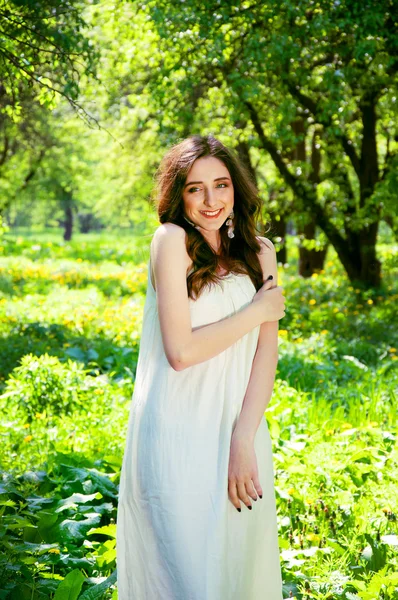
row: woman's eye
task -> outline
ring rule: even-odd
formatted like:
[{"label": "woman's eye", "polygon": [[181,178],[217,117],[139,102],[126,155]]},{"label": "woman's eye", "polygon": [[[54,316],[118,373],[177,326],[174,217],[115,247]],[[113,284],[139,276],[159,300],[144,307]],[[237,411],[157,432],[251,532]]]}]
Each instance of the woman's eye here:
[{"label": "woman's eye", "polygon": [[[188,189],[188,191],[191,193],[195,193],[197,191],[202,191],[201,188],[196,187],[193,187]],[[217,185],[217,187],[224,186],[222,187],[227,187],[229,186],[225,183],[221,183]]]}]

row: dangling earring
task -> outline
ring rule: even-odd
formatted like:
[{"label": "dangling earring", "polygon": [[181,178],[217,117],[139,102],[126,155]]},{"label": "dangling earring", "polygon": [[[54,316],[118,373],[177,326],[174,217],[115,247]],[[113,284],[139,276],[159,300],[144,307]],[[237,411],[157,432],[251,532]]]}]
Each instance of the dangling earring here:
[{"label": "dangling earring", "polygon": [[196,224],[191,221],[184,215],[183,214],[184,219],[191,225],[195,228],[197,227]]},{"label": "dangling earring", "polygon": [[226,220],[226,225],[228,225],[228,232],[227,234],[229,238],[233,238],[234,236],[234,230],[233,223],[232,219],[234,218],[234,214],[233,210],[232,210],[229,216],[227,222]]}]

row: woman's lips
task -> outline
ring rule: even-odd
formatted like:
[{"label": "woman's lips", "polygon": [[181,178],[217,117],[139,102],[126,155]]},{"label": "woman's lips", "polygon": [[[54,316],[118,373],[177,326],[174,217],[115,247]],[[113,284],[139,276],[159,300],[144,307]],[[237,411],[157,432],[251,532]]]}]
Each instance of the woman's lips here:
[{"label": "woman's lips", "polygon": [[210,215],[203,213],[205,212],[200,211],[201,213],[201,215],[210,220],[213,219],[217,218],[221,213],[223,209],[221,207],[214,215]]}]

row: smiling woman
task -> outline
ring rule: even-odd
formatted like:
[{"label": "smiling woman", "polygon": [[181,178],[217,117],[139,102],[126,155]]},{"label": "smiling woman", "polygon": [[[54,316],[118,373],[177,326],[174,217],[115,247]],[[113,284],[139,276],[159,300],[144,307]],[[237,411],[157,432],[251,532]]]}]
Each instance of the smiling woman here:
[{"label": "smiling woman", "polygon": [[255,218],[260,206],[256,189],[231,151],[212,137],[193,136],[169,150],[158,171],[158,213],[161,224],[153,235],[138,365],[120,482],[117,530],[118,600],[266,600],[282,600],[271,438],[263,414],[271,396],[278,357],[277,350],[278,320],[284,316],[284,298],[277,284],[276,254],[271,241],[256,235]]},{"label": "smiling woman", "polygon": [[218,282],[220,277],[226,273],[247,274],[258,291],[264,280],[258,257],[261,249],[258,239],[255,223],[260,221],[262,203],[255,186],[245,168],[229,149],[211,136],[204,137],[193,135],[170,149],[163,159],[157,174],[157,187],[154,191],[154,202],[161,223],[175,223],[186,231],[186,250],[189,256],[187,271],[192,270],[187,279],[189,297],[196,297],[207,285]]}]

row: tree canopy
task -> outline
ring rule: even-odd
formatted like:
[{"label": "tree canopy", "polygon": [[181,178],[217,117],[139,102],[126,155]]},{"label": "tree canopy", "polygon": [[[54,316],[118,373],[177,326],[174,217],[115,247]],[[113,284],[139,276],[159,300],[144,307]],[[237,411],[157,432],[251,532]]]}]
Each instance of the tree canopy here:
[{"label": "tree canopy", "polygon": [[[332,244],[351,281],[366,287],[381,285],[380,261],[375,251],[380,221],[384,219],[397,231],[395,211],[398,163],[397,102],[398,39],[395,1],[389,0],[357,2],[350,0],[306,0],[300,3],[271,0],[264,3],[212,0],[204,4],[191,0],[175,3],[165,0],[83,3],[74,2],[29,4],[6,3],[2,9],[2,29],[10,21],[2,55],[4,88],[0,96],[4,162],[21,148],[26,166],[20,185],[25,188],[45,152],[42,137],[48,115],[62,119],[63,110],[58,113],[54,98],[63,96],[84,116],[99,121],[111,134],[100,149],[94,135],[86,138],[91,164],[104,166],[97,170],[98,190],[96,206],[121,206],[146,204],[153,181],[153,173],[162,153],[171,144],[192,133],[212,133],[234,148],[250,169],[266,199],[263,220],[271,216],[275,229],[288,218],[293,218],[302,237],[301,258],[309,261],[308,276],[324,257],[323,245]],[[10,168],[0,186],[7,191]]]}]

